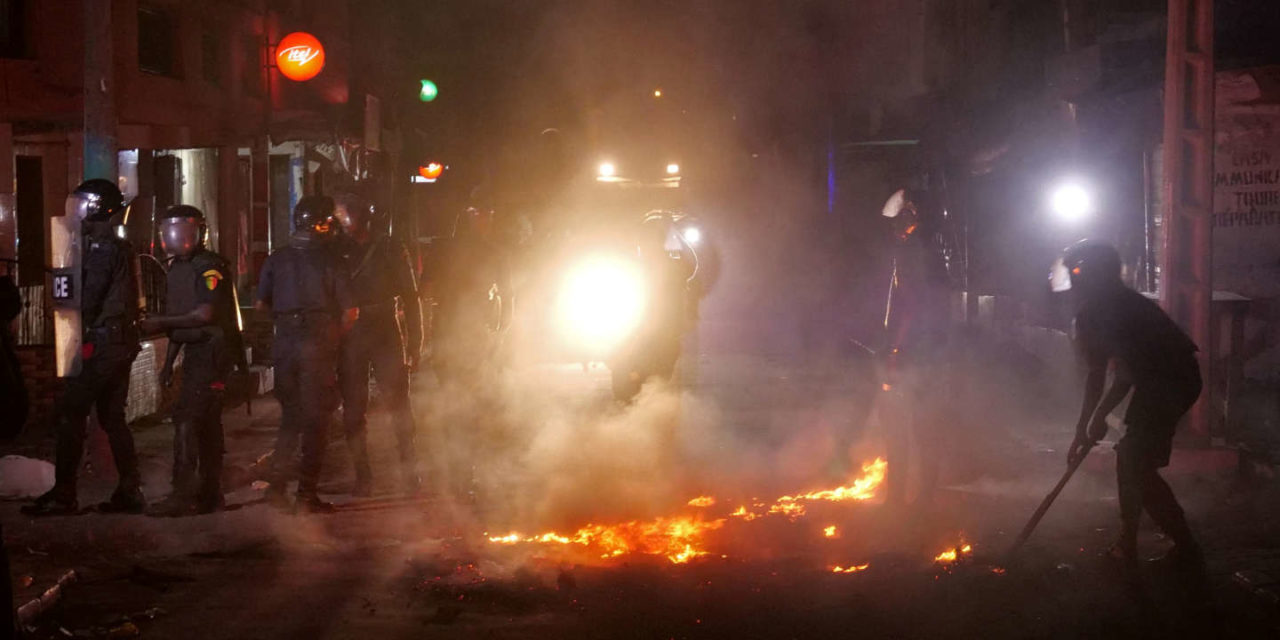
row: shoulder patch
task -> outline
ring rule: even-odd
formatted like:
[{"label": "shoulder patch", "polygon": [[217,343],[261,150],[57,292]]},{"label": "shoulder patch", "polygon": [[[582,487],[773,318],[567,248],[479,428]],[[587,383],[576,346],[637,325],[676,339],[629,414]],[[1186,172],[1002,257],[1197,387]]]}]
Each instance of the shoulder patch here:
[{"label": "shoulder patch", "polygon": [[210,269],[202,272],[202,278],[207,289],[212,290],[216,289],[223,276],[219,270],[215,269]]}]

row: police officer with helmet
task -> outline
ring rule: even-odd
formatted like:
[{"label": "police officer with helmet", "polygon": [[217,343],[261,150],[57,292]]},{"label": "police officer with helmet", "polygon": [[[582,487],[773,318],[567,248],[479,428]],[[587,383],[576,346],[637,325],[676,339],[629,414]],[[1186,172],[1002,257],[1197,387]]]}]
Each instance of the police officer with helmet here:
[{"label": "police officer with helmet", "polygon": [[326,430],[338,397],[336,376],[341,334],[353,325],[356,314],[341,265],[331,247],[334,201],[326,196],[306,196],[296,204],[292,220],[294,229],[288,246],[275,251],[266,259],[259,280],[255,310],[272,315],[276,329],[273,347],[275,391],[282,408],[282,420],[273,457],[268,502],[287,507],[286,487],[294,450],[301,444],[302,457],[295,507],[312,513],[333,511],[332,505],[320,499],[317,489],[326,441]]},{"label": "police officer with helmet", "polygon": [[118,484],[109,501],[98,506],[104,512],[141,513],[146,504],[140,489],[141,481],[133,438],[124,419],[131,365],[140,348],[137,324],[139,309],[136,256],[130,243],[116,236],[113,227],[123,219],[126,209],[122,194],[113,182],[103,179],[94,179],[81,183],[66,199],[66,215],[81,221],[82,245],[80,314],[83,329],[80,372],[66,379],[63,397],[58,406],[55,487],[21,510],[30,516],[72,514],[78,512],[77,475],[82,460],[87,416],[96,407],[99,423],[107,434],[118,475]]},{"label": "police officer with helmet", "polygon": [[[358,307],[358,319],[343,339],[339,364],[339,382],[343,405],[343,424],[356,475],[352,495],[370,496],[372,479],[366,436],[366,415],[369,399],[370,372],[376,377],[380,394],[388,408],[398,442],[401,478],[405,491],[415,494],[420,488],[420,480],[416,470],[415,427],[409,396],[409,373],[417,364],[422,345],[422,321],[415,278],[407,250],[384,233],[377,233],[372,227],[375,211],[372,204],[357,194],[343,193],[335,196],[335,216],[341,228],[336,247],[349,278],[353,301]],[[403,332],[398,316],[397,301],[406,320]]]},{"label": "police officer with helmet", "polygon": [[243,365],[243,353],[233,283],[229,280],[230,270],[227,260],[205,247],[207,231],[204,213],[188,204],[169,207],[158,220],[163,248],[172,259],[168,272],[165,315],[145,318],[139,323],[144,332],[166,331],[169,341],[165,363],[160,373],[161,383],[167,387],[172,383],[175,360],[181,352],[183,359],[181,392],[173,410],[174,440],[173,487],[170,496],[153,507],[156,515],[176,516],[217,511],[224,505],[220,482],[224,446],[221,416],[227,380],[233,365]]}]

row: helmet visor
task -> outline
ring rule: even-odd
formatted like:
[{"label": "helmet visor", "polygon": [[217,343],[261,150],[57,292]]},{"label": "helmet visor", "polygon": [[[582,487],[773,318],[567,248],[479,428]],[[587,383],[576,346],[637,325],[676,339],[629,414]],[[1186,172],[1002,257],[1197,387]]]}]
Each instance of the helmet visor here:
[{"label": "helmet visor", "polygon": [[65,215],[75,220],[82,221],[97,213],[100,209],[100,197],[94,194],[81,192],[73,192],[66,198],[65,205]]},{"label": "helmet visor", "polygon": [[171,218],[162,221],[159,227],[162,246],[167,254],[171,256],[183,256],[190,255],[200,244],[203,230],[201,225],[198,221],[187,218]]}]

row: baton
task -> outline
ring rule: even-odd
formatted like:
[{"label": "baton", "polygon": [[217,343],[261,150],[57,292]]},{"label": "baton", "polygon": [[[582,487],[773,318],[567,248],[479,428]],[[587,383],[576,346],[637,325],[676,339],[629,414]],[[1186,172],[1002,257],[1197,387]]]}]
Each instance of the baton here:
[{"label": "baton", "polygon": [[1065,472],[1056,485],[1040,504],[1020,533],[1007,553],[1010,557],[1014,553],[1025,543],[1057,497],[1092,449],[1098,443],[1093,443],[1083,450],[1078,458],[1068,466]]}]

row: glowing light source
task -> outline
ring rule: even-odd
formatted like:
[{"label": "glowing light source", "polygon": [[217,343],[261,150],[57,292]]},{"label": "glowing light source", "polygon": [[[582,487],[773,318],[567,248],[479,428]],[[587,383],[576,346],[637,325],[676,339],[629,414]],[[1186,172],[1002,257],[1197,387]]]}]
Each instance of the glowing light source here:
[{"label": "glowing light source", "polygon": [[616,176],[616,168],[611,162],[603,162],[598,167],[598,176],[608,178]]},{"label": "glowing light source", "polygon": [[310,80],[321,72],[325,64],[325,51],[318,39],[306,32],[294,32],[287,35],[278,43],[276,51],[276,64],[282,75],[291,80],[300,82]]},{"label": "glowing light source", "polygon": [[560,326],[565,338],[593,350],[608,348],[627,336],[639,325],[646,303],[644,278],[636,267],[623,259],[607,256],[593,256],[574,266],[569,272],[560,292],[559,307]]},{"label": "glowing light source", "polygon": [[436,162],[431,162],[427,164],[419,166],[417,171],[417,175],[413,176],[413,182],[418,183],[434,183],[442,174],[446,167],[442,163]]},{"label": "glowing light source", "polygon": [[680,168],[679,164],[675,163],[670,163],[666,165],[666,173],[669,175],[678,175],[680,172]]},{"label": "glowing light source", "polygon": [[1092,213],[1094,204],[1092,197],[1088,190],[1078,183],[1063,183],[1056,187],[1050,197],[1050,206],[1054,213],[1064,220],[1070,222],[1074,222],[1082,219]]},{"label": "glowing light source", "polygon": [[439,91],[437,85],[432,81],[428,79],[420,79],[420,90],[418,96],[420,101],[425,102],[431,102],[437,98]]},{"label": "glowing light source", "polygon": [[663,96],[663,92],[660,88],[656,88],[653,92],[653,97],[656,98],[660,98]]},{"label": "glowing light source", "polygon": [[702,236],[701,231],[696,227],[688,227],[683,230],[682,235],[683,239],[690,245],[696,245],[700,243]]}]

